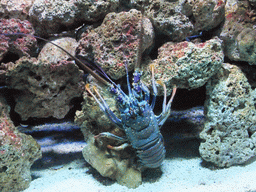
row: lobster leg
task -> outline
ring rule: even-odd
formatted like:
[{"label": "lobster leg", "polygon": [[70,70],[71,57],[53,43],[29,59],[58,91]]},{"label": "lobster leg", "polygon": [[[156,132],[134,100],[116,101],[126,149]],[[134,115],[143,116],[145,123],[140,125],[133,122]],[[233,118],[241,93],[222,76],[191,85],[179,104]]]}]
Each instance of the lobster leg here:
[{"label": "lobster leg", "polygon": [[[107,138],[115,140],[122,142],[126,142],[128,140],[122,137],[120,137],[108,132],[103,132],[93,137],[96,139],[96,140],[100,138]],[[122,150],[127,147],[130,146],[128,143],[123,143],[123,144],[119,146],[115,146],[107,145],[107,148],[118,151]]]},{"label": "lobster leg", "polygon": [[108,105],[99,93],[95,87],[94,86],[94,90],[99,97],[101,101],[101,103],[98,99],[92,92],[89,87],[89,83],[88,85],[87,83],[85,87],[86,89],[89,93],[95,100],[99,105],[101,109],[107,116],[111,121],[121,128],[122,128],[121,120],[118,118],[117,118],[115,114],[110,110]]},{"label": "lobster leg", "polygon": [[128,140],[122,137],[120,137],[108,132],[103,132],[93,137],[96,139],[103,138],[107,138],[115,140],[122,142],[124,142]]},{"label": "lobster leg", "polygon": [[118,151],[123,150],[127,147],[131,145],[127,143],[125,143],[119,146],[115,146],[107,145],[107,148]]}]

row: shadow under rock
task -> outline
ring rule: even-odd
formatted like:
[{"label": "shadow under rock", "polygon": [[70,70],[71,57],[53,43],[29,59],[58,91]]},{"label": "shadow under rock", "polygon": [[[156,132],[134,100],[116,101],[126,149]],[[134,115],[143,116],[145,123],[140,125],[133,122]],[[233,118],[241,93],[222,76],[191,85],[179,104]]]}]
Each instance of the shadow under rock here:
[{"label": "shadow under rock", "polygon": [[161,167],[153,169],[147,169],[142,172],[142,182],[146,182],[153,183],[158,181],[161,177],[163,173],[163,170],[162,172]]},{"label": "shadow under rock", "polygon": [[60,154],[53,152],[45,152],[47,153],[43,153],[43,157],[42,158],[37,160],[32,166],[31,169],[34,170],[52,169],[58,169],[72,162],[72,161],[80,159],[84,161],[86,167],[87,166],[88,166],[86,162],[83,157],[81,152],[70,153],[66,154]]},{"label": "shadow under rock", "polygon": [[115,183],[116,181],[106,177],[104,177],[101,175],[100,174],[98,171],[91,166],[89,165],[88,169],[90,170],[86,171],[86,175],[87,174],[93,175],[91,176],[103,185],[108,186],[109,186]]},{"label": "shadow under rock", "polygon": [[168,138],[166,138],[167,136],[165,135],[164,137],[165,141],[166,155],[166,159],[179,158],[184,158],[188,159],[196,157],[200,157],[199,150],[200,140],[198,139],[187,140],[174,142],[168,142]]}]

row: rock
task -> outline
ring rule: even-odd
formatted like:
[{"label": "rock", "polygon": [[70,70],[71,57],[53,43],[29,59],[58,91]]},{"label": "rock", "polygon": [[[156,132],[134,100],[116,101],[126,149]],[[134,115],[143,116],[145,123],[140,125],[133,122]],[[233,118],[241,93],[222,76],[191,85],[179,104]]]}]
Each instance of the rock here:
[{"label": "rock", "polygon": [[210,80],[206,85],[207,97],[205,104],[206,122],[204,126],[204,130],[201,132],[200,137],[202,140],[199,150],[201,155],[204,160],[211,162],[220,167],[227,167],[238,164],[242,164],[252,157],[256,156],[256,114],[255,103],[256,97],[255,90],[253,91],[247,79],[240,69],[237,66],[229,64],[223,64],[221,70],[214,76]]},{"label": "rock", "polygon": [[[134,67],[137,60],[137,53],[139,45],[139,37],[141,29],[141,25],[140,24],[142,16],[140,11],[133,9],[128,12],[113,13],[109,13],[104,19],[102,24],[97,28],[87,32],[83,34],[81,40],[79,41],[80,45],[78,47],[78,56],[89,58],[95,61],[110,77],[114,79],[118,79],[122,77],[126,74],[125,65],[124,63],[126,62],[128,66],[128,70],[131,71]],[[152,46],[154,37],[154,32],[153,27],[149,19],[144,17],[143,23],[144,29],[143,43],[142,48],[142,52],[146,49]]]},{"label": "rock", "polygon": [[0,60],[2,60],[7,52],[12,52],[10,53],[20,56],[18,57],[33,55],[35,52],[37,48],[37,42],[35,37],[29,35],[27,36],[21,36],[17,35],[11,36],[7,36],[1,35],[1,33],[7,34],[18,33],[22,33],[34,35],[34,30],[32,24],[28,21],[26,20],[22,21],[19,19],[0,19]]},{"label": "rock", "polygon": [[[82,104],[82,110],[76,112],[75,121],[76,124],[80,126],[85,138],[85,140],[87,140],[89,135],[92,134],[97,135],[102,132],[110,132],[119,136],[123,136],[124,135],[123,131],[120,130],[119,127],[114,124],[105,114],[100,108],[99,105],[90,94],[87,91],[83,93],[84,102]],[[94,85],[100,94],[104,99],[109,106],[110,110],[114,112],[115,115],[119,118],[120,118],[120,113],[115,99],[113,95],[109,92],[109,88],[106,86],[100,83],[94,78],[92,76],[88,76],[87,81],[90,85],[90,88],[93,92],[93,89]],[[92,109],[93,110],[88,110],[88,109]]]},{"label": "rock", "polygon": [[18,0],[14,0],[10,1],[6,0],[2,0],[0,4],[0,14],[1,18],[7,18],[5,19],[15,18],[23,20],[28,19],[28,14],[29,10],[32,5],[34,1],[35,0],[21,0],[23,1]]},{"label": "rock", "polygon": [[50,0],[46,2],[43,0],[35,0],[32,7],[29,11],[29,15],[36,29],[37,33],[46,35],[46,34],[59,32],[64,27],[69,28],[78,24],[76,23],[82,23],[86,21],[97,21],[104,18],[106,14],[115,10],[119,5],[119,0],[106,0],[108,1],[100,0],[96,1],[76,0],[64,1],[66,0],[57,0],[59,1]]},{"label": "rock", "polygon": [[216,27],[225,19],[225,1],[219,0],[196,0],[193,6],[192,10],[194,19],[195,19],[194,27],[196,31],[203,31],[201,30],[207,31]]},{"label": "rock", "polygon": [[111,152],[111,155],[107,150],[103,150],[95,146],[93,136],[88,142],[87,146],[83,149],[83,155],[86,161],[102,175],[102,176],[110,178],[116,180],[119,184],[127,186],[129,188],[134,188],[138,187],[141,183],[142,182],[141,173],[140,171],[130,166],[129,160],[120,158],[120,154],[119,154],[114,151]]},{"label": "rock", "polygon": [[19,132],[15,127],[12,122],[9,116],[10,109],[7,105],[1,94],[0,97],[0,160],[0,192],[16,192],[21,191],[29,187],[31,180],[30,168],[34,161],[35,161],[43,156],[40,150],[40,147],[37,143],[32,137]]},{"label": "rock", "polygon": [[123,185],[129,188],[135,188],[139,187],[140,184],[141,186],[142,180],[141,173],[140,171],[133,168],[128,168],[123,175],[119,178],[117,178],[117,182],[121,185]]},{"label": "rock", "polygon": [[194,28],[193,24],[191,22],[187,16],[183,14],[178,10],[178,6],[177,2],[172,2],[157,0],[151,0],[149,6],[145,9],[145,13],[147,17],[151,20],[154,27],[157,31],[160,34],[164,34],[168,36],[172,41],[179,41],[184,40],[187,36],[191,36],[193,34]]},{"label": "rock", "polygon": [[[40,52],[40,53],[38,56],[38,60],[43,63],[56,63],[62,60],[66,60],[70,59],[73,60],[73,59],[56,46],[50,43],[47,43]],[[51,42],[61,47],[70,53],[71,53],[71,55],[75,56],[75,52],[77,45],[78,47],[78,42],[73,38],[67,37],[63,37],[65,38],[61,38],[51,41]]]},{"label": "rock", "polygon": [[239,1],[234,3],[234,8],[228,10],[228,14],[226,14],[226,19],[220,35],[220,37],[223,41],[225,57],[226,55],[230,60],[237,61],[245,61],[252,65],[256,65],[256,47],[255,43],[256,35],[255,29],[256,14],[255,10],[250,7],[247,1]]},{"label": "rock", "polygon": [[[20,57],[25,56],[29,56],[30,54],[34,54],[37,47],[36,39],[32,36],[19,36],[21,35],[8,36],[2,35],[0,34],[0,61],[1,61],[5,58],[8,61],[17,59]],[[18,19],[0,19],[0,33],[2,33],[6,34],[17,33],[34,34],[34,30],[32,26],[29,21],[25,20],[26,21],[22,21]],[[6,73],[8,71],[9,65],[1,62],[0,66],[0,83],[1,85],[5,85],[7,84]],[[0,2],[3,3],[5,2]]]},{"label": "rock", "polygon": [[[155,77],[156,81],[160,80],[166,84],[168,94],[170,94],[174,84],[179,88],[194,89],[203,86],[209,79],[212,76],[217,73],[220,68],[224,58],[224,55],[222,51],[220,39],[215,38],[208,41],[201,43],[195,44],[191,42],[182,42],[178,43],[168,42],[158,49],[159,54],[158,58],[152,61],[155,71]],[[146,67],[147,72],[144,73],[142,79],[149,88],[152,85],[151,80],[151,73],[148,66],[143,66]],[[163,94],[161,85],[158,89],[158,94]]]},{"label": "rock", "polygon": [[7,74],[9,87],[20,91],[15,96],[16,104],[14,110],[21,116],[22,120],[26,120],[30,117],[44,118],[49,117],[54,117],[58,119],[64,118],[65,116],[73,106],[69,103],[73,98],[81,96],[84,89],[83,72],[72,62],[63,60],[57,63],[42,63],[34,58],[29,59],[24,57],[17,61],[13,67],[9,69]]}]

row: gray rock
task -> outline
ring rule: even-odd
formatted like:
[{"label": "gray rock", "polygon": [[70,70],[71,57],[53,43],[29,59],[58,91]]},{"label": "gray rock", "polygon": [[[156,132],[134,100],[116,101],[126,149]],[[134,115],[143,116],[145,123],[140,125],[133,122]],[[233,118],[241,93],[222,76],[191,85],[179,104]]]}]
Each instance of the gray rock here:
[{"label": "gray rock", "polygon": [[152,0],[151,2],[150,0],[150,5],[146,8],[145,12],[146,16],[150,18],[154,27],[158,32],[158,33],[167,35],[171,40],[175,41],[179,41],[183,40],[188,36],[192,35],[193,31],[194,31],[194,27],[192,23],[187,16],[181,13],[178,9],[178,3],[176,2],[172,2],[157,0]]},{"label": "gray rock", "polygon": [[73,106],[69,103],[73,98],[81,96],[84,89],[84,83],[82,78],[83,72],[72,62],[63,60],[57,63],[42,63],[34,58],[21,57],[9,70],[6,75],[8,78],[8,83],[11,88],[21,90],[15,97],[16,100],[15,111],[21,115],[22,120],[26,120],[30,117],[44,118],[53,116],[58,119],[64,118],[65,116]]},{"label": "gray rock", "polygon": [[74,26],[77,22],[81,23],[87,21],[97,21],[103,18],[108,13],[115,10],[119,5],[119,0],[106,0],[108,1],[100,0],[96,1],[78,0],[69,0],[71,1],[62,0],[54,1],[50,0],[46,2],[43,0],[35,0],[35,1],[29,11],[29,15],[35,27],[36,31],[40,34],[51,33],[55,33],[61,30],[61,27],[65,26],[66,27]]},{"label": "gray rock", "polygon": [[206,122],[203,130],[200,135],[202,142],[199,149],[202,157],[205,160],[213,163],[220,167],[228,167],[237,164],[242,164],[252,157],[256,155],[256,118],[255,101],[256,99],[255,90],[253,91],[247,79],[240,69],[237,66],[229,64],[223,64],[222,69],[208,82],[206,87],[207,91],[207,99],[205,103]]}]

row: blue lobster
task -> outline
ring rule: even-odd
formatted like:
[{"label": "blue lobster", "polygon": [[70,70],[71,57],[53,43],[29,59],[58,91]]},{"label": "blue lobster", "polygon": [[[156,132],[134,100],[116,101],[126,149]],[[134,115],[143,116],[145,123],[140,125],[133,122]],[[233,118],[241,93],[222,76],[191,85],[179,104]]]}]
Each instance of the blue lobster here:
[{"label": "blue lobster", "polygon": [[[143,32],[142,21],[141,24],[141,32],[139,36],[139,45],[137,62],[135,65],[135,70],[133,74],[133,78],[132,89],[129,80],[127,65],[125,62],[128,90],[128,96],[123,92],[119,85],[116,85],[105,73],[101,68],[99,68],[101,73],[105,78],[104,78],[96,73],[87,65],[93,62],[87,58],[83,58],[87,64],[83,63],[80,59],[72,55],[66,50],[52,42],[40,37],[33,36],[37,38],[50,43],[59,48],[75,60],[78,66],[89,73],[98,80],[109,87],[110,92],[115,96],[121,115],[121,120],[110,110],[108,105],[99,93],[95,87],[93,88],[96,94],[96,95],[91,91],[88,84],[86,85],[86,89],[99,105],[101,109],[112,122],[113,122],[121,129],[125,132],[126,136],[122,137],[117,136],[108,132],[101,133],[94,138],[98,139],[104,137],[120,141],[124,144],[115,147],[108,144],[107,148],[115,150],[120,150],[130,145],[135,149],[139,160],[139,167],[144,168],[156,168],[161,165],[165,157],[165,148],[163,142],[163,137],[160,132],[160,129],[170,115],[172,101],[176,92],[176,87],[174,86],[171,97],[168,103],[166,104],[167,95],[166,92],[166,87],[164,83],[160,81],[156,82],[154,76],[154,67],[152,64],[150,67],[152,74],[152,78],[153,96],[151,104],[149,103],[150,97],[150,91],[140,80],[142,74],[139,69],[139,65],[141,56],[142,36]],[[162,85],[164,90],[164,98],[162,112],[160,115],[156,116],[153,111],[155,105],[157,90],[156,83]],[[17,35],[25,36],[30,34],[16,33],[14,34],[3,34],[8,36]]]},{"label": "blue lobster", "polygon": [[159,81],[158,83],[162,85],[164,89],[164,99],[162,113],[158,116],[154,115],[153,109],[155,104],[157,91],[156,84],[154,77],[154,68],[151,64],[153,91],[154,93],[151,105],[149,104],[150,94],[149,89],[140,81],[141,73],[137,68],[133,75],[134,77],[133,88],[130,87],[128,72],[127,73],[128,96],[113,82],[110,87],[110,92],[115,95],[121,115],[121,119],[117,118],[115,114],[110,110],[108,105],[99,93],[95,87],[93,88],[99,98],[99,100],[92,92],[89,87],[89,84],[86,85],[86,90],[91,94],[109,119],[125,132],[126,137],[120,137],[108,132],[101,133],[95,137],[96,139],[103,137],[114,139],[123,142],[124,144],[118,147],[108,146],[109,149],[119,150],[130,145],[136,150],[137,155],[139,158],[140,167],[155,168],[159,167],[162,163],[165,157],[165,150],[163,142],[163,138],[160,132],[160,129],[170,115],[170,110],[172,101],[176,92],[176,87],[174,87],[171,97],[167,105],[166,102],[166,88],[165,84]]},{"label": "blue lobster", "polygon": [[[150,98],[150,92],[146,85],[141,82],[141,78],[142,72],[140,72],[139,68],[141,60],[144,28],[143,27],[143,15],[140,25],[141,30],[139,34],[139,38],[137,60],[135,64],[135,69],[133,75],[132,89],[129,80],[127,63],[125,62],[128,91],[128,96],[123,92],[119,85],[116,85],[106,74],[100,67],[101,74],[107,78],[111,83],[107,83],[110,92],[114,95],[117,102],[119,110],[121,114],[121,119],[118,118],[110,109],[108,105],[99,93],[95,87],[93,87],[96,94],[95,96],[89,88],[89,84],[86,85],[86,89],[93,97],[100,107],[101,109],[112,122],[125,132],[126,137],[120,137],[108,132],[103,132],[96,136],[95,135],[96,140],[103,137],[113,139],[125,143],[120,146],[116,147],[109,145],[107,147],[114,150],[120,150],[130,145],[134,148],[139,159],[139,168],[157,168],[161,165],[165,157],[165,150],[163,138],[160,132],[160,129],[170,115],[171,105],[176,92],[176,86],[174,86],[171,98],[166,105],[166,99],[167,97],[165,84],[161,81],[156,82],[154,76],[154,65],[149,65],[152,73],[152,78],[153,96],[151,106],[149,102]],[[162,85],[164,90],[164,98],[162,112],[159,116],[156,116],[153,111],[155,105],[157,90],[156,83]]]}]

